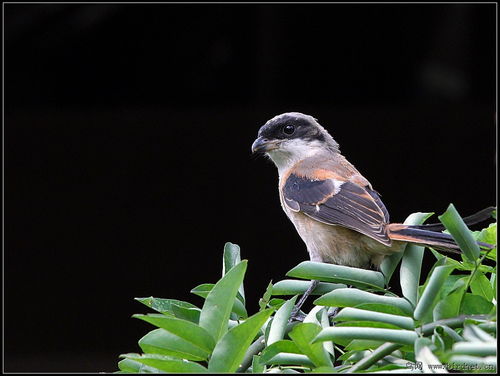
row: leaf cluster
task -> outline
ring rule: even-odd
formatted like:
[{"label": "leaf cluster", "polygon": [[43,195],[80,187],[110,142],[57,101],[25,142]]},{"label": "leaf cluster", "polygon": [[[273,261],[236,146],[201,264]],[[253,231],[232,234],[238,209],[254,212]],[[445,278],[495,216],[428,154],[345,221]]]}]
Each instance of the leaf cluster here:
[{"label": "leaf cluster", "polygon": [[[329,373],[378,372],[496,372],[496,274],[496,249],[480,249],[476,241],[496,244],[496,222],[481,231],[471,233],[452,204],[447,211],[438,217],[463,250],[462,261],[451,259],[432,249],[436,262],[428,273],[422,269],[423,247],[409,244],[403,252],[384,259],[380,272],[315,262],[302,262],[286,274],[290,278],[269,285],[259,302],[260,311],[248,317],[243,283],[248,261],[240,259],[240,248],[229,242],[224,246],[222,278],[216,284],[202,284],[191,291],[205,299],[202,307],[174,299],[136,298],[156,312],[133,316],[157,327],[138,341],[142,353],[123,354],[118,365],[121,373],[286,373],[309,372]],[[299,313],[303,320],[297,321],[290,317],[298,295],[304,293],[310,285],[309,280],[318,280],[319,284],[312,293],[316,297],[312,310]],[[402,295],[398,297],[387,288],[398,265]],[[408,217],[406,224],[422,224],[432,213],[415,213]],[[419,283],[422,273],[426,273],[424,284]]]}]

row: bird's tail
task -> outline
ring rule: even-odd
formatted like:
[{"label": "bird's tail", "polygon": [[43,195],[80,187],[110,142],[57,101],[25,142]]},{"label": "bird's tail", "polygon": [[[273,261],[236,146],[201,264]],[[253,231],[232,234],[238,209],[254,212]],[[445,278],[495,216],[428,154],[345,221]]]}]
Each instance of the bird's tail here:
[{"label": "bird's tail", "polygon": [[[388,227],[389,235],[390,239],[429,246],[430,247],[454,253],[461,253],[460,248],[451,235],[440,232],[442,230],[444,230],[444,226],[440,224],[416,225],[390,224]],[[496,209],[491,207],[482,210],[476,214],[463,218],[464,222],[468,225],[472,225],[483,221],[491,217],[491,212]],[[490,244],[482,242],[478,242],[478,245],[483,248],[493,248],[494,246]]]}]

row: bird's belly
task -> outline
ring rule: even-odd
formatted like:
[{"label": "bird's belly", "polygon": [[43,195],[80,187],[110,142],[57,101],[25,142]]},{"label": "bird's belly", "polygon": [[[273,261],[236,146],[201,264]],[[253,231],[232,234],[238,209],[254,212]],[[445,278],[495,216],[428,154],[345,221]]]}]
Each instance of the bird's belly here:
[{"label": "bird's belly", "polygon": [[378,268],[385,255],[391,254],[399,249],[392,247],[388,247],[362,234],[344,227],[340,226],[325,224],[311,218],[300,212],[294,212],[285,207],[285,211],[295,227],[300,236],[305,243],[312,261],[316,261],[362,268]]}]

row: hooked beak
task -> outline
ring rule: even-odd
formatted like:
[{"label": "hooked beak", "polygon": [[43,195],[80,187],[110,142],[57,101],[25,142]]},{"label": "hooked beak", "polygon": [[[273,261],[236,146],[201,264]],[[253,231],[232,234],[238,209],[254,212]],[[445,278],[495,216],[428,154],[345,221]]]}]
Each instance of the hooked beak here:
[{"label": "hooked beak", "polygon": [[270,140],[266,138],[262,137],[258,137],[253,143],[251,149],[253,154],[254,153],[264,153],[279,148],[279,146],[280,140]]}]

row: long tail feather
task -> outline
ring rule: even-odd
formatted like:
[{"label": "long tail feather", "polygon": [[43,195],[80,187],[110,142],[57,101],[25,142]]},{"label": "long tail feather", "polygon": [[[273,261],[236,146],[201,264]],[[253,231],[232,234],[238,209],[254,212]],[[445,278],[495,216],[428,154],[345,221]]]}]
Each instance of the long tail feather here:
[{"label": "long tail feather", "polygon": [[[485,221],[492,218],[491,214],[497,207],[488,207],[476,213],[467,217],[464,217],[463,220],[466,225],[469,226]],[[443,224],[439,223],[432,223],[434,224],[415,225],[414,228],[431,231],[443,231],[445,228]]]},{"label": "long tail feather", "polygon": [[[389,237],[393,240],[397,240],[412,243],[424,245],[434,248],[454,253],[461,253],[460,248],[451,235],[439,232],[435,232],[421,229],[419,226],[412,226],[397,224],[392,224],[388,226],[389,232]],[[481,242],[478,242],[478,246],[486,248],[492,248],[493,246],[489,244]]]}]

